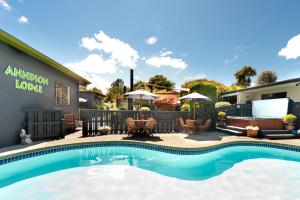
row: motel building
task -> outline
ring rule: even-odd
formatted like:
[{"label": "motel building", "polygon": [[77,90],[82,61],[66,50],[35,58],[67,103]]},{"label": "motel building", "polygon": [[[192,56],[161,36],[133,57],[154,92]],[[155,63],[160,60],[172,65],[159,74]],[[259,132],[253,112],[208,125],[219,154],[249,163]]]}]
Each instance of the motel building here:
[{"label": "motel building", "polygon": [[19,134],[21,129],[24,128],[26,113],[26,109],[55,109],[62,110],[62,113],[69,113],[78,116],[79,112],[79,86],[86,87],[90,82],[62,65],[41,53],[19,40],[0,29],[0,83],[1,87],[0,96],[0,147],[11,145],[19,143]]}]

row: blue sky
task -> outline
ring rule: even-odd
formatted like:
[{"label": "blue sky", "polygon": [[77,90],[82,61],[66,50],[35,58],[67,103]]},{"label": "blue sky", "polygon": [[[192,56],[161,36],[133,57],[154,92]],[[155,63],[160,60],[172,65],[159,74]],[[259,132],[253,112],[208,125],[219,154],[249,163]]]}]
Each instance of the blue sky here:
[{"label": "blue sky", "polygon": [[267,69],[276,71],[280,80],[300,76],[300,1],[294,0],[201,0],[127,0],[109,0],[105,1],[95,0],[76,1],[70,0],[46,0],[40,1],[18,0],[0,0],[0,28],[4,30],[45,54],[93,81],[97,86],[105,90],[112,81],[119,77],[124,79],[127,84],[129,80],[129,68],[135,68],[136,79],[147,81],[153,74],[164,74],[178,85],[190,79],[205,78],[219,81],[225,84],[235,83],[233,73],[246,64],[256,68],[258,72]]}]

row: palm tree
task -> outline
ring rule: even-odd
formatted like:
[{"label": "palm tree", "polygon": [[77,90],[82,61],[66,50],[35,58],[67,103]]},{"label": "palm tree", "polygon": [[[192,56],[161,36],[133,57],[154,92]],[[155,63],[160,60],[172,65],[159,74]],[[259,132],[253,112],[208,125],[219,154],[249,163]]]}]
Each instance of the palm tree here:
[{"label": "palm tree", "polygon": [[249,87],[251,83],[251,78],[256,75],[256,71],[255,68],[254,68],[250,66],[244,66],[244,67],[235,73],[234,75],[237,81],[237,83],[236,84],[243,87]]}]

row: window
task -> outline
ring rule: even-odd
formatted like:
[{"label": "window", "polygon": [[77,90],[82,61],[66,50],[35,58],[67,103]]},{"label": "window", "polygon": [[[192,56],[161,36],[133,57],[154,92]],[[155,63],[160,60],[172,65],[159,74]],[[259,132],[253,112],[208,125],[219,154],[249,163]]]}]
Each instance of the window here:
[{"label": "window", "polygon": [[277,93],[274,93],[262,94],[261,97],[262,100],[267,99],[271,99],[286,98],[287,96],[287,92],[281,92]]},{"label": "window", "polygon": [[70,105],[70,87],[68,86],[66,86],[60,83],[56,82],[56,92],[55,90],[56,96],[56,104],[59,105]]},{"label": "window", "polygon": [[237,102],[237,96],[235,95],[233,96],[223,97],[223,99],[222,97],[223,101],[229,102],[231,104],[236,104]]}]

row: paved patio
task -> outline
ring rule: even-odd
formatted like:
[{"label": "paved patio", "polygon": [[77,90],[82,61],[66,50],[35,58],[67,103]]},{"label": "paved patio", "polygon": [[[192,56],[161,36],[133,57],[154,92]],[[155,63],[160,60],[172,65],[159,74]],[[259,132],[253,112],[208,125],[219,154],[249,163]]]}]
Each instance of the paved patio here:
[{"label": "paved patio", "polygon": [[271,140],[267,139],[261,139],[239,136],[234,136],[218,132],[209,132],[206,134],[195,134],[189,135],[180,133],[160,134],[154,134],[154,137],[129,137],[125,134],[119,134],[105,135],[89,137],[81,137],[81,130],[79,130],[72,134],[68,135],[63,139],[59,140],[43,141],[35,142],[30,145],[16,145],[0,149],[0,157],[22,152],[27,151],[43,148],[63,145],[70,144],[75,144],[92,142],[111,141],[122,141],[141,142],[151,144],[181,148],[196,148],[207,147],[235,141],[259,141],[296,146],[300,146],[300,139]]}]

